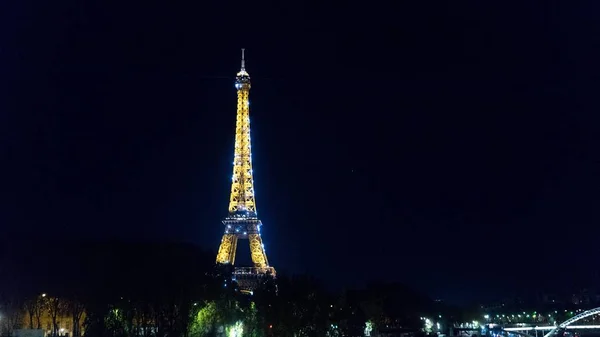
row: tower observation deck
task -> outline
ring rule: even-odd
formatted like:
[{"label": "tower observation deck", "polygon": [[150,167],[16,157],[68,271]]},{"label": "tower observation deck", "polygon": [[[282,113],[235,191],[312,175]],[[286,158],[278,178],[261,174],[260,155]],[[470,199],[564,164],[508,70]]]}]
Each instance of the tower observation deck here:
[{"label": "tower observation deck", "polygon": [[261,222],[257,216],[252,165],[249,108],[249,94],[251,86],[250,77],[245,68],[245,60],[244,49],[242,49],[241,69],[236,76],[235,86],[237,90],[237,108],[234,151],[233,172],[230,197],[227,217],[222,221],[225,226],[224,234],[221,241],[216,260],[217,264],[234,265],[238,240],[249,240],[251,258],[253,266],[249,267],[235,267],[234,275],[242,291],[252,291],[256,286],[260,278],[267,274],[275,275],[275,269],[269,265],[261,235]]}]

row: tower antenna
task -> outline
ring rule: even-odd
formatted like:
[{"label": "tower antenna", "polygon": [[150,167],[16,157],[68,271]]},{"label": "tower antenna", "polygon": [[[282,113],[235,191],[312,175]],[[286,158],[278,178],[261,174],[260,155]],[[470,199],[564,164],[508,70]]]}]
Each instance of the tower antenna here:
[{"label": "tower antenna", "polygon": [[241,49],[242,53],[241,66],[241,70],[245,70],[245,48],[243,48]]}]

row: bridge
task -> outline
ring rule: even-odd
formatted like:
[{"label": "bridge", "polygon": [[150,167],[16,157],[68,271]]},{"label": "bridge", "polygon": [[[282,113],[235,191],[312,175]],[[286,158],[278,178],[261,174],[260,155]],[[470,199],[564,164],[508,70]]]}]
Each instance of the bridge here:
[{"label": "bridge", "polygon": [[[503,330],[508,331],[534,331],[532,330],[539,331],[549,331],[554,329],[558,327],[556,326],[537,326],[533,327],[517,327],[503,328]],[[577,325],[573,326],[568,326],[563,329],[600,329],[600,325]]]},{"label": "bridge", "polygon": [[569,329],[600,329],[600,325],[572,325],[576,322],[586,318],[600,313],[600,307],[592,309],[588,310],[581,313],[568,319],[560,324],[555,326],[540,326],[518,327],[503,328],[502,330],[509,332],[515,332],[523,334],[529,335],[528,332],[535,331],[535,335],[539,331],[543,332],[548,331],[543,337],[552,337],[557,335],[562,331]]}]

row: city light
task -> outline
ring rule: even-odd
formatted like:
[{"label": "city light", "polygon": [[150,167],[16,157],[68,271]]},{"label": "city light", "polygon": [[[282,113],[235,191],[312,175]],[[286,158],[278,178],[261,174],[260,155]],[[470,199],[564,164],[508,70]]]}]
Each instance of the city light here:
[{"label": "city light", "polygon": [[243,331],[243,323],[240,321],[238,321],[232,326],[228,328],[228,337],[242,337]]},{"label": "city light", "polygon": [[371,321],[367,321],[365,324],[364,335],[368,337],[371,336],[371,333],[373,329],[373,325]]},{"label": "city light", "polygon": [[424,328],[425,332],[431,332],[431,331],[433,327],[433,323],[429,318],[425,318],[425,323]]}]

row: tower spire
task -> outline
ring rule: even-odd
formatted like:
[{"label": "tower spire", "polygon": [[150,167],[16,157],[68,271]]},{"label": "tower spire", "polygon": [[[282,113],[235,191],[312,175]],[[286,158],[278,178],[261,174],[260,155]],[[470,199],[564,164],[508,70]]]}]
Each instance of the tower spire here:
[{"label": "tower spire", "polygon": [[242,48],[241,51],[242,51],[241,66],[241,70],[244,71],[245,69],[245,48]]}]

